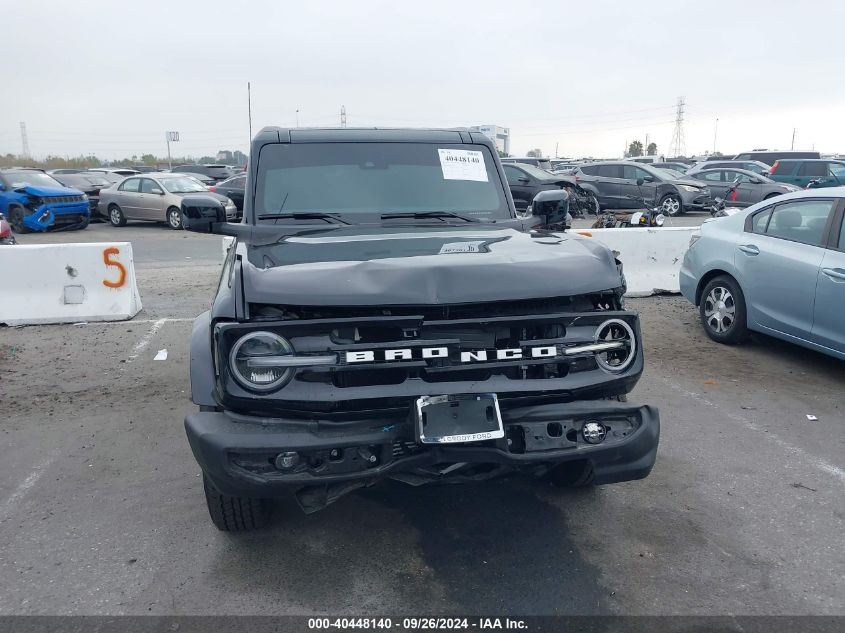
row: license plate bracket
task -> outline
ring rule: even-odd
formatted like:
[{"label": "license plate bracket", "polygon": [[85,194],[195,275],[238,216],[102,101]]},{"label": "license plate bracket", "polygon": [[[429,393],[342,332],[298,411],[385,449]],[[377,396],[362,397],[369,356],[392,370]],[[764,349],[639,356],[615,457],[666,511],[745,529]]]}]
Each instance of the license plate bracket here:
[{"label": "license plate bracket", "polygon": [[496,394],[458,394],[439,396],[423,396],[417,399],[415,409],[417,441],[423,444],[447,444],[471,442],[502,438],[504,433],[501,415]]}]

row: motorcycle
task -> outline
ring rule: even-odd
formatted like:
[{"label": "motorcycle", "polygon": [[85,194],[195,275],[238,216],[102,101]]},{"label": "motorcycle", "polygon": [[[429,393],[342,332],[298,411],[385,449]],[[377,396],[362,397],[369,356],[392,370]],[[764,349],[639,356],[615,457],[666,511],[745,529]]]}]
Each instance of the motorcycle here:
[{"label": "motorcycle", "polygon": [[718,197],[714,199],[714,202],[710,209],[710,213],[712,217],[726,217],[734,214],[740,211],[740,208],[730,207],[726,207],[728,198],[732,202],[736,202],[737,190],[741,180],[737,178],[726,191],[723,198]]},{"label": "motorcycle", "polygon": [[[642,227],[649,228],[662,227],[666,219],[658,207],[649,207],[644,198],[641,189],[638,196],[628,195],[628,198],[640,203],[644,209],[643,211],[637,211],[630,213],[621,213],[605,212],[599,216],[590,228],[631,228]],[[638,178],[637,182],[638,190],[644,181]]]},{"label": "motorcycle", "polygon": [[2,214],[0,214],[0,245],[13,245],[17,244],[16,240],[12,232],[10,225]]}]

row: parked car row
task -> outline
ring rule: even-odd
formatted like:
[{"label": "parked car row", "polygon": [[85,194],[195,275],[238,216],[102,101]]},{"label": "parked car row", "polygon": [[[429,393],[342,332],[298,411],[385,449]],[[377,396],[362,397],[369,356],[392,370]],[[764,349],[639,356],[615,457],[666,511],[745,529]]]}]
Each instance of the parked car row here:
[{"label": "parked car row", "polygon": [[144,220],[165,222],[174,229],[181,228],[179,197],[187,193],[207,192],[225,203],[228,218],[234,219],[242,213],[246,175],[241,172],[232,172],[224,165],[182,165],[169,172],[142,172],[127,168],[56,169],[49,172],[33,168],[14,168],[0,170],[0,211],[16,233],[61,229],[83,229],[94,219],[106,219],[116,226],[124,226],[128,220]]}]

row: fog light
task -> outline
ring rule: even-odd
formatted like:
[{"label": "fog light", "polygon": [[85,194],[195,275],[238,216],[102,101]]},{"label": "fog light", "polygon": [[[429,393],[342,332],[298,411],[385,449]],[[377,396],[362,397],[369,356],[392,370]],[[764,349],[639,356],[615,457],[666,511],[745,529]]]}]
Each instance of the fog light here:
[{"label": "fog light", "polygon": [[585,442],[592,444],[599,444],[605,439],[607,432],[605,425],[597,421],[587,421],[582,428],[582,436]]},{"label": "fog light", "polygon": [[296,452],[287,452],[278,454],[275,460],[275,466],[281,470],[287,470],[292,468],[299,464],[300,460],[300,455]]}]

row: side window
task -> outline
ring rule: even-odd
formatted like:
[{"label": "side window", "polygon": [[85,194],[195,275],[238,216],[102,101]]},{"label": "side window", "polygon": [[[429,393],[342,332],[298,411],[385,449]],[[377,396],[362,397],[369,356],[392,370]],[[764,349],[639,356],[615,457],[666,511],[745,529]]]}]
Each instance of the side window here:
[{"label": "side window", "polygon": [[799,172],[799,176],[814,177],[824,177],[829,175],[829,170],[828,163],[820,161],[807,161],[802,164]]},{"label": "side window", "polygon": [[630,180],[636,180],[640,178],[646,179],[652,176],[642,168],[630,165],[624,165],[623,168],[623,178]]},{"label": "side window", "polygon": [[139,178],[129,178],[119,185],[118,189],[121,191],[130,192],[139,192],[140,180]]},{"label": "side window", "polygon": [[838,249],[845,252],[845,218],[842,218],[840,233],[838,243]]},{"label": "side window", "polygon": [[233,180],[231,184],[232,188],[236,188],[237,189],[241,188],[245,188],[246,177],[242,176]]},{"label": "side window", "polygon": [[612,178],[622,178],[622,165],[599,165],[597,168],[597,175],[601,177]]},{"label": "side window", "polygon": [[763,234],[765,233],[772,213],[772,208],[758,213],[753,216],[751,229],[754,233]]},{"label": "side window", "polygon": [[517,168],[509,165],[502,165],[509,185],[524,184],[519,182],[519,178],[526,178],[525,174]]},{"label": "side window", "polygon": [[736,172],[725,172],[725,180],[728,182],[732,182],[738,178],[740,183],[747,183],[752,182],[752,177],[748,176],[748,175]]},{"label": "side window", "polygon": [[750,160],[751,158],[751,154],[740,154],[735,157],[735,160]]},{"label": "side window", "polygon": [[587,165],[589,166],[584,166],[580,167],[580,172],[586,175],[594,176],[598,175],[598,166]]},{"label": "side window", "polygon": [[140,190],[141,193],[152,193],[152,189],[161,189],[153,180],[146,178],[143,179],[141,179],[141,183]]},{"label": "side window", "polygon": [[811,245],[821,246],[825,228],[834,203],[829,200],[805,200],[803,201],[793,201],[777,205],[773,210],[771,219],[766,229],[765,234],[772,237],[780,238]]},{"label": "side window", "polygon": [[711,182],[720,182],[722,179],[722,171],[713,171],[700,174],[695,174],[699,179]]}]

